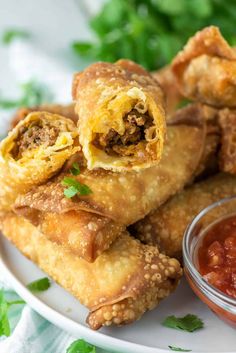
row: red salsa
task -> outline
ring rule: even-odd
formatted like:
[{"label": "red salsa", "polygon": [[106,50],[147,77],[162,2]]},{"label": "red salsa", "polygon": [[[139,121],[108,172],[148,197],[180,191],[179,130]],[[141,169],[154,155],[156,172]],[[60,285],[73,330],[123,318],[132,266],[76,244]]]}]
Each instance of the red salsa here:
[{"label": "red salsa", "polygon": [[236,215],[235,215],[221,220],[210,228],[203,237],[203,239],[198,249],[197,256],[197,263],[198,269],[201,274],[210,284],[231,297],[236,298]]}]

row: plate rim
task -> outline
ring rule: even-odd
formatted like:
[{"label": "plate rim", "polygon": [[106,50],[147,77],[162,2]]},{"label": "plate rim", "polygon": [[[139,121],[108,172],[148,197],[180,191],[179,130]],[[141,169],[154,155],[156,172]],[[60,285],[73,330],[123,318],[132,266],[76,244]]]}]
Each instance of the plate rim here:
[{"label": "plate rim", "polygon": [[[171,350],[156,347],[152,347],[130,342],[117,338],[112,337],[98,331],[94,331],[87,327],[65,316],[61,313],[51,307],[33,293],[29,291],[27,287],[21,282],[8,266],[5,259],[6,255],[3,250],[3,242],[7,243],[7,246],[13,247],[23,256],[33,264],[35,264],[24,255],[0,232],[0,264],[4,273],[7,277],[15,292],[34,310],[44,318],[55,325],[73,336],[75,335],[75,330],[77,330],[86,341],[105,350],[110,350],[112,345],[112,351],[119,353],[167,353]],[[225,352],[219,351],[213,353],[236,353],[232,351]],[[202,351],[191,351],[191,353],[205,353]]]}]

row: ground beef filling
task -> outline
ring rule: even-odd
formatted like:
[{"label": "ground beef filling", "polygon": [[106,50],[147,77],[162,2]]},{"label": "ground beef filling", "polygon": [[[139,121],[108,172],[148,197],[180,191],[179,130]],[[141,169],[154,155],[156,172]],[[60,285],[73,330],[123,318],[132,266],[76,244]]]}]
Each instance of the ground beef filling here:
[{"label": "ground beef filling", "polygon": [[153,124],[153,119],[146,113],[140,113],[135,108],[124,117],[125,131],[123,135],[119,135],[114,129],[110,129],[106,135],[98,133],[93,143],[96,147],[105,151],[109,155],[131,155],[135,152],[133,148],[127,149],[127,146],[137,146],[141,141],[145,141],[146,139],[145,135],[147,131]]},{"label": "ground beef filling", "polygon": [[43,124],[43,126],[37,125],[36,124],[28,127],[22,127],[20,131],[19,132],[19,138],[16,142],[16,144],[14,154],[19,158],[21,157],[24,152],[25,151],[34,149],[41,145],[44,145],[45,147],[52,146],[56,141],[59,133],[59,129],[55,127],[48,124]]}]

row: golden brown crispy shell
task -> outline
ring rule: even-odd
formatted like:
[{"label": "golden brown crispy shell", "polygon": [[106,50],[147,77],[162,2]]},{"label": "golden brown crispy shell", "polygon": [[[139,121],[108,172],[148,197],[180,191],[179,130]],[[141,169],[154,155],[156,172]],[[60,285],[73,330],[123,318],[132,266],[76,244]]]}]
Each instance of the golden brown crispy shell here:
[{"label": "golden brown crispy shell", "polygon": [[168,65],[155,72],[152,72],[152,76],[158,81],[165,94],[166,98],[166,102],[167,122],[168,124],[168,117],[175,112],[183,99],[183,97],[181,94],[177,84],[176,78],[172,71],[172,69],[170,65]]},{"label": "golden brown crispy shell", "polygon": [[181,92],[185,97],[218,107],[236,107],[236,54],[235,50],[229,46],[222,36],[218,28],[213,26],[210,26],[196,33],[187,43],[183,50],[177,54],[176,58],[172,61],[172,69],[175,75]]},{"label": "golden brown crispy shell", "polygon": [[73,97],[76,103],[75,109],[79,116],[79,135],[84,155],[87,161],[88,169],[101,168],[115,171],[140,170],[158,163],[162,155],[165,132],[165,117],[163,92],[155,79],[140,66],[129,60],[121,60],[114,64],[108,63],[96,63],[90,66],[81,73],[75,75],[73,85]]},{"label": "golden brown crispy shell", "polygon": [[180,257],[182,253],[182,239],[187,226],[198,213],[204,208],[222,198],[231,196],[236,194],[236,177],[221,173],[204,181],[195,184],[189,187],[172,198],[158,209],[147,216],[133,227],[134,234],[142,241],[147,244],[158,246],[161,252],[163,252],[169,256]]},{"label": "golden brown crispy shell", "polygon": [[76,126],[71,120],[58,115],[45,112],[32,112],[24,120],[20,121],[17,125],[0,144],[0,210],[9,210],[19,194],[27,192],[33,186],[44,182],[54,175],[63,165],[68,158],[80,149],[78,142],[78,134]]},{"label": "golden brown crispy shell", "polygon": [[219,172],[218,162],[220,145],[221,135],[220,127],[218,122],[219,110],[213,108],[202,104],[197,104],[199,110],[199,114],[206,123],[206,136],[205,143],[202,156],[199,163],[194,176],[194,180],[200,180],[216,173]]},{"label": "golden brown crispy shell", "polygon": [[19,122],[20,121],[27,117],[28,113],[42,111],[60,115],[70,119],[74,121],[76,125],[78,121],[78,116],[79,115],[75,114],[74,108],[74,104],[63,105],[57,104],[44,104],[42,105],[41,105],[29,108],[26,107],[18,109],[14,116],[13,117],[10,123],[10,130],[14,128]]},{"label": "golden brown crispy shell", "polygon": [[98,329],[103,325],[108,326],[112,324],[119,325],[130,323],[140,318],[144,312],[155,307],[161,300],[169,295],[175,288],[182,273],[181,267],[177,260],[169,258],[159,253],[157,248],[143,245],[138,241],[129,236],[125,231],[118,240],[92,264],[80,259],[60,246],[52,243],[33,226],[27,221],[12,214],[7,214],[2,221],[2,230],[5,236],[26,256],[34,262],[57,282],[77,298],[90,310],[87,320],[89,326],[94,329]]},{"label": "golden brown crispy shell", "polygon": [[220,163],[220,169],[225,172],[230,172],[228,173],[236,174],[236,110],[224,109],[219,112],[219,123],[221,130],[221,140]]},{"label": "golden brown crispy shell", "polygon": [[81,166],[81,174],[76,179],[89,186],[94,193],[87,196],[77,196],[72,199],[65,198],[61,181],[67,173],[61,174],[53,180],[43,185],[34,188],[26,194],[18,197],[14,208],[15,212],[30,220],[35,225],[51,240],[66,247],[78,255],[89,261],[93,261],[103,251],[119,236],[124,227],[142,218],[152,209],[160,205],[184,186],[192,176],[200,158],[205,137],[204,128],[201,124],[196,126],[181,125],[168,127],[168,136],[162,159],[159,165],[151,168],[141,170],[140,172],[118,173],[101,170],[95,171],[89,171]]}]

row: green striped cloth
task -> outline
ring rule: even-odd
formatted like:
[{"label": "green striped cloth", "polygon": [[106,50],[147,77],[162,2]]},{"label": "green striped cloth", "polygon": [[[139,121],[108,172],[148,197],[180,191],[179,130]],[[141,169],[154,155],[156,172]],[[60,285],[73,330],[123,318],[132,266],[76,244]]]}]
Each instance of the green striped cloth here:
[{"label": "green striped cloth", "polygon": [[[10,337],[0,337],[0,352],[3,353],[66,353],[67,349],[73,341],[79,339],[79,337],[74,337],[70,335],[46,320],[34,311],[27,305],[13,305],[9,311],[9,319],[12,332]],[[16,293],[8,289],[9,290],[4,290],[4,294],[7,300],[10,301],[19,299]],[[108,353],[98,347],[95,353]]]}]

